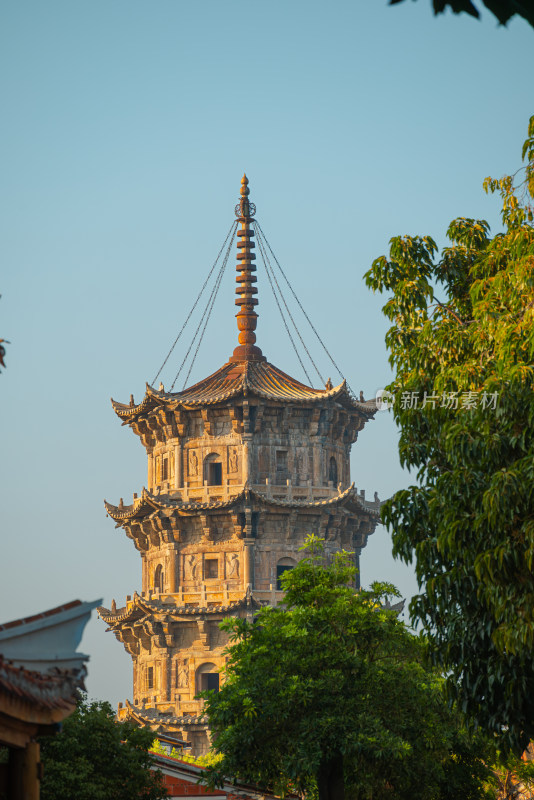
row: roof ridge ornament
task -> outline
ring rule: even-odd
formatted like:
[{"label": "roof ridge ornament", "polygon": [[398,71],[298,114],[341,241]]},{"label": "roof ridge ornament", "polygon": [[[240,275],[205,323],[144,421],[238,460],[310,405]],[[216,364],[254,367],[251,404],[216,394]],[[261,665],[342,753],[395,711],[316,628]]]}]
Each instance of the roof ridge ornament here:
[{"label": "roof ridge ornament", "polygon": [[236,270],[238,274],[236,278],[237,287],[235,292],[238,296],[234,303],[241,308],[236,315],[239,334],[238,338],[239,344],[234,350],[229,362],[267,361],[260,348],[255,345],[256,339],[255,331],[258,315],[253,308],[259,303],[255,296],[258,290],[254,285],[257,279],[254,273],[256,272],[254,246],[254,232],[252,226],[256,209],[255,205],[249,200],[250,191],[248,187],[249,182],[245,173],[241,181],[241,198],[235,209],[236,216],[241,226],[237,233],[238,241],[237,246],[238,250]]}]

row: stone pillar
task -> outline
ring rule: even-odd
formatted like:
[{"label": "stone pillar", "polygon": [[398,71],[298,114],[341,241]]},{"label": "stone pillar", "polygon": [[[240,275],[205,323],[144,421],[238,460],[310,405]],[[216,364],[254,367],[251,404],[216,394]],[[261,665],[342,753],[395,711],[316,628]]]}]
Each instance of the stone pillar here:
[{"label": "stone pillar", "polygon": [[141,592],[147,592],[149,587],[149,581],[147,571],[147,561],[146,556],[144,552],[141,553],[142,569],[142,585]]},{"label": "stone pillar", "polygon": [[321,486],[323,481],[322,474],[322,447],[320,443],[318,443],[313,445],[313,486]]},{"label": "stone pillar", "polygon": [[36,742],[29,742],[23,750],[12,750],[10,754],[9,772],[10,783],[11,783],[9,796],[11,800],[39,800],[40,792],[40,745]]},{"label": "stone pillar", "polygon": [[152,491],[154,484],[153,475],[154,455],[149,453],[147,461],[147,488]]},{"label": "stone pillar", "polygon": [[179,582],[178,570],[179,572],[179,550],[178,545],[172,544],[167,546],[167,580],[168,592],[172,594],[177,593]]},{"label": "stone pillar", "polygon": [[248,441],[244,439],[243,443],[242,460],[242,485],[246,484],[250,479],[250,446]]},{"label": "stone pillar", "polygon": [[174,450],[175,468],[174,475],[175,473],[175,484],[174,488],[178,489],[183,487],[183,459],[182,455],[183,447],[180,441],[179,443],[175,444]]},{"label": "stone pillar", "polygon": [[170,658],[164,657],[161,661],[161,685],[160,696],[163,700],[170,701],[169,682],[169,668]]},{"label": "stone pillar", "polygon": [[243,540],[244,546],[244,562],[243,566],[244,586],[244,590],[246,591],[248,587],[254,588],[254,539],[248,538]]}]

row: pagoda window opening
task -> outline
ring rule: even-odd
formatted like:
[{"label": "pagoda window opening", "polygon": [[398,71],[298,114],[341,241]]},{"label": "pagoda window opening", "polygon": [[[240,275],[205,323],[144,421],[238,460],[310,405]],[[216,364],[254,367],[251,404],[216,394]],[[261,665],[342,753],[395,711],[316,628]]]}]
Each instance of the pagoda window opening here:
[{"label": "pagoda window opening", "polygon": [[277,483],[281,483],[286,481],[288,477],[288,454],[287,450],[276,450],[276,479]]},{"label": "pagoda window opening", "polygon": [[204,579],[218,579],[218,559],[206,559],[204,563]]},{"label": "pagoda window opening", "polygon": [[291,558],[287,557],[279,560],[276,567],[276,588],[278,592],[283,590],[281,579],[283,574],[289,570],[293,569],[296,565],[296,561]]},{"label": "pagoda window opening", "polygon": [[164,589],[163,588],[164,579],[163,570],[162,564],[158,564],[154,571],[154,575],[153,586],[156,591],[161,593]]},{"label": "pagoda window opening", "polygon": [[169,460],[168,455],[164,455],[162,459],[162,480],[165,481],[169,479]]},{"label": "pagoda window opening", "polygon": [[146,679],[146,686],[147,690],[155,689],[154,688],[154,669],[152,666],[147,668]]},{"label": "pagoda window opening", "polygon": [[212,663],[204,663],[197,670],[197,691],[199,692],[209,690],[218,692],[220,684],[219,681],[219,674],[216,670],[216,665]]},{"label": "pagoda window opening", "polygon": [[338,480],[338,470],[336,458],[332,457],[330,458],[329,467],[328,480],[335,486],[337,486]]},{"label": "pagoda window opening", "polygon": [[222,486],[222,463],[219,454],[209,454],[204,461],[204,478],[208,486]]}]

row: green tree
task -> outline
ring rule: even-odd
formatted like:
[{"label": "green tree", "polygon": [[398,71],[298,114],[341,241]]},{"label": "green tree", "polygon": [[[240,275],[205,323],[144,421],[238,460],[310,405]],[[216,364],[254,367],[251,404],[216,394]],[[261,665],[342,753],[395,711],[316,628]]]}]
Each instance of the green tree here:
[{"label": "green tree", "polygon": [[322,540],[310,538],[307,557],[283,577],[286,593],[283,607],[262,609],[254,623],[233,619],[222,624],[233,635],[223,684],[219,693],[204,692],[215,749],[224,759],[208,771],[214,784],[219,784],[225,774],[283,794],[293,789],[312,796],[317,790],[320,800],[336,800],[343,797],[345,785],[352,800],[376,797],[412,800],[451,797],[441,790],[455,778],[465,800],[482,797],[481,781],[488,773],[482,762],[466,754],[462,767],[469,761],[472,768],[455,771],[450,754],[456,723],[446,706],[439,677],[422,665],[423,641],[409,632],[394,610],[384,607],[386,598],[398,593],[389,584],[374,584],[371,590],[355,593],[351,587],[355,571],[347,553],[336,555],[329,566],[325,566]]},{"label": "green tree", "polygon": [[530,200],[534,195],[534,116],[522,152],[527,165],[514,176],[485,180],[485,190],[502,194],[504,231],[491,238],[487,222],[460,218],[451,223],[446,233],[451,243],[436,259],[437,246],[430,237],[393,237],[389,255],[377,259],[366,276],[367,286],[390,296],[382,311],[393,324],[385,337],[395,378],[389,388],[394,396],[393,414],[400,428],[399,456],[404,467],[416,470],[417,484],[395,494],[383,508],[383,518],[393,537],[394,553],[409,563],[414,558],[421,593],[411,603],[411,616],[427,631],[436,665],[449,672],[449,690],[474,720],[500,736],[503,744],[520,753],[534,734],[534,417],[534,233]]},{"label": "green tree", "polygon": [[[534,8],[532,0],[482,0],[484,6],[494,14],[500,24],[505,25],[516,14],[522,17],[534,27]],[[455,13],[460,13],[464,12],[476,18],[480,18],[480,14],[477,8],[471,0],[432,0],[433,11],[436,15],[443,12],[448,8]],[[390,0],[390,6],[404,1],[402,0]]]},{"label": "green tree", "polygon": [[115,722],[114,713],[109,703],[96,701],[89,703],[82,698],[73,714],[65,720],[62,730],[58,735],[41,739],[41,758],[43,765],[43,778],[41,786],[41,800],[158,800],[167,796],[160,774],[150,769],[154,759],[148,752],[155,734],[148,729],[142,729],[129,722]]}]

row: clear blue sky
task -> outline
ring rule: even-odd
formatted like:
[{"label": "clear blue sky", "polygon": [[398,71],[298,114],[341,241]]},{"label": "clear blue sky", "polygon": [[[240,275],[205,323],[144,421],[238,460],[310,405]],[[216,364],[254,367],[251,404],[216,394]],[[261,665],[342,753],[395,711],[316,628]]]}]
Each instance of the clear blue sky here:
[{"label": "clear blue sky", "polygon": [[[367,292],[361,277],[397,233],[430,234],[443,244],[447,223],[456,216],[482,217],[499,229],[499,203],[482,192],[482,179],[516,170],[529,116],[533,114],[534,30],[517,18],[504,30],[487,11],[481,21],[449,14],[434,19],[428,0],[388,7],[385,0],[259,1],[111,0],[7,0],[0,9],[1,172],[0,213],[3,270],[0,285],[0,335],[10,340],[7,371],[0,376],[2,435],[2,545],[0,565],[0,620],[5,621],[77,598],[120,603],[140,585],[140,559],[131,542],[105,516],[102,500],[128,499],[146,483],[145,453],[137,438],[114,416],[108,399],[140,398],[159,366],[216,255],[231,222],[243,171],[247,171],[258,218],[303,302],[355,390],[370,396],[389,379],[380,299]],[[356,485],[385,497],[411,481],[398,465],[396,432],[387,414],[379,414],[361,435],[353,451],[352,470]],[[88,689],[93,696],[118,701],[131,696],[131,661],[101,621],[92,620],[81,647],[91,655]],[[233,258],[192,377],[197,380],[222,365],[235,345]],[[258,343],[272,362],[302,379],[261,274]],[[362,557],[362,580],[391,579],[408,597],[416,588],[411,570],[392,561],[387,533],[378,528]],[[163,377],[168,386],[183,354],[181,350]]]}]

